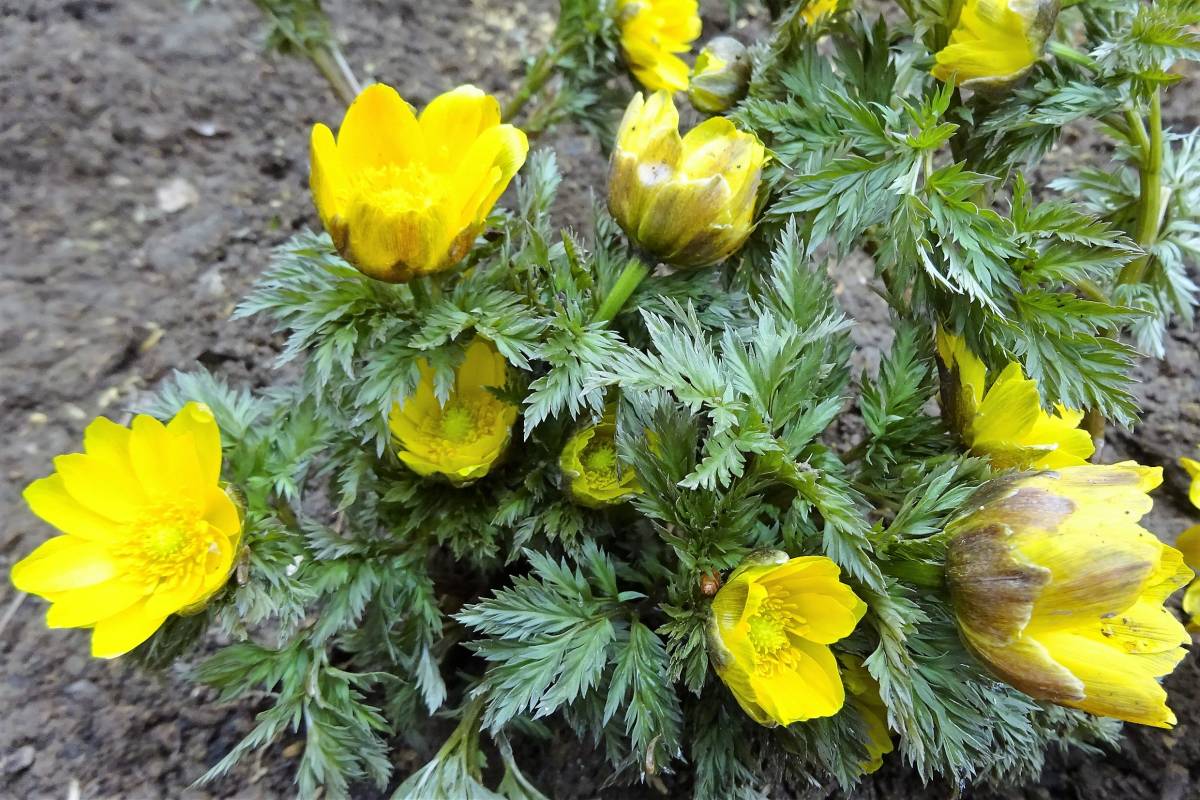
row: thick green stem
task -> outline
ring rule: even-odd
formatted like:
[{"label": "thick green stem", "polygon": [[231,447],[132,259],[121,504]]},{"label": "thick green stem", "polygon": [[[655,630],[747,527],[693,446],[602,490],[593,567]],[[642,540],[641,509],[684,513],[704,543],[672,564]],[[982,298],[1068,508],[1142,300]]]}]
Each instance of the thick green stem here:
[{"label": "thick green stem", "polygon": [[502,113],[502,119],[506,122],[512,122],[525,106],[543,87],[547,81],[554,73],[554,69],[563,54],[564,45],[552,43],[541,53],[527,72],[514,95],[504,107]]},{"label": "thick green stem", "polygon": [[938,589],[944,585],[944,568],[940,565],[918,561],[889,561],[880,565],[886,573],[901,580],[921,588]]},{"label": "thick green stem", "polygon": [[349,65],[336,43],[329,42],[307,51],[310,59],[325,78],[339,99],[348,106],[354,101],[360,90],[360,86]]},{"label": "thick green stem", "polygon": [[628,263],[592,318],[592,322],[599,322],[608,323],[619,313],[631,295],[649,273],[651,268],[639,257],[634,256]]},{"label": "thick green stem", "polygon": [[1047,51],[1054,55],[1057,59],[1077,64],[1093,72],[1100,72],[1100,66],[1098,62],[1087,54],[1077,50],[1064,42],[1056,41],[1050,41],[1047,45]]},{"label": "thick green stem", "polygon": [[[1141,167],[1139,172],[1140,180],[1140,197],[1136,227],[1134,234],[1136,242],[1146,251],[1157,241],[1165,207],[1162,181],[1163,139],[1161,103],[1159,90],[1155,90],[1152,96],[1148,124],[1149,131],[1139,143],[1142,147]],[[1124,266],[1119,279],[1120,284],[1137,284],[1144,279],[1150,258],[1148,252]]]}]

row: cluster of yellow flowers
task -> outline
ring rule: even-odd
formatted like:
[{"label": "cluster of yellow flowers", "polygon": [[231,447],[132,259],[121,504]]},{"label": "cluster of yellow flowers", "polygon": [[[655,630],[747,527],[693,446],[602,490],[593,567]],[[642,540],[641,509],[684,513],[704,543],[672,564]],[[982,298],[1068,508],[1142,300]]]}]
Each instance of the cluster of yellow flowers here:
[{"label": "cluster of yellow flowers", "polygon": [[[945,575],[964,642],[996,675],[1035,698],[1143,724],[1169,727],[1174,721],[1158,681],[1182,658],[1189,635],[1162,603],[1193,576],[1184,562],[1200,563],[1200,525],[1180,537],[1181,554],[1138,525],[1162,472],[1133,464],[1089,465],[1094,448],[1077,409],[1043,410],[1036,385],[1014,361],[990,381],[987,368],[959,336],[937,331],[945,420],[968,449],[1011,473],[990,483],[946,529],[949,550]],[[120,656],[147,640],[169,616],[199,610],[226,584],[237,558],[242,531],[239,509],[221,483],[222,444],[213,414],[192,402],[167,424],[139,415],[128,429],[99,418],[85,432],[84,453],[58,457],[53,475],[30,484],[24,496],[35,513],[62,531],[12,568],[13,584],[50,600],[49,626],[91,628],[95,656]],[[498,102],[475,87],[463,86],[434,99],[418,116],[391,86],[367,87],[347,111],[337,135],[321,123],[311,130],[311,189],[322,223],[342,256],[370,278],[401,283],[453,269],[467,258],[497,201],[526,160],[525,133],[501,120]],[[681,134],[672,92],[688,88],[688,69],[679,57],[701,33],[696,0],[619,0],[622,43],[631,69],[652,94],[635,96],[624,114],[611,159],[607,207],[640,254],[634,284],[654,263],[685,270],[713,265],[738,252],[754,229],[767,150],[757,137],[716,116]],[[783,725],[836,714],[849,702],[869,726],[867,771],[893,748],[879,686],[858,657],[830,649],[853,633],[868,609],[830,557],[763,551],[748,556],[713,597],[708,638],[714,668],[746,713],[762,725]],[[416,391],[395,404],[388,418],[398,460],[414,472],[461,486],[480,480],[501,464],[520,410],[504,396],[509,366],[491,342],[478,337],[468,344],[447,397],[438,399],[432,366],[422,361]],[[1037,0],[965,0],[932,72],[940,79],[978,87],[1016,79],[1036,61],[1057,6]],[[613,408],[569,437],[559,461],[566,489],[577,502],[595,509],[628,501],[644,491],[634,471],[618,459]],[[733,68],[747,80],[744,54],[731,44],[713,44],[696,63],[700,102],[718,109]],[[805,8],[810,23],[836,11],[838,0],[818,0]],[[1200,463],[1183,461],[1193,476],[1192,499],[1200,507]],[[1200,587],[1192,586],[1184,605],[1190,614],[1200,615]]]}]

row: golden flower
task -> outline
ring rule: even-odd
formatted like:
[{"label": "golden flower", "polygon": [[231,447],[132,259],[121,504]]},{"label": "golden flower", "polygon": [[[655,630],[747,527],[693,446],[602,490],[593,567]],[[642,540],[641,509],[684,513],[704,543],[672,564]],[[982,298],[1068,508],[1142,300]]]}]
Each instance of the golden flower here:
[{"label": "golden flower", "polygon": [[729,120],[719,117],[708,119],[681,137],[678,131],[678,114],[670,94],[660,90],[644,101],[641,93],[635,96],[624,115],[611,161],[608,207],[629,238],[653,256],[677,267],[698,267],[718,263],[740,248],[752,230],[765,149],[755,135],[738,131]]},{"label": "golden flower", "polygon": [[801,11],[801,15],[809,25],[813,25],[819,20],[832,14],[837,10],[839,4],[838,0],[810,0]]},{"label": "golden flower", "polygon": [[346,112],[336,142],[330,129],[320,122],[312,128],[310,187],[321,219],[339,252],[362,272],[382,281],[399,282],[450,268],[466,257],[493,206],[524,162],[528,148],[525,133],[511,125],[501,124],[498,101],[473,86],[461,86],[434,99],[417,118],[393,88],[379,83],[365,88]]},{"label": "golden flower", "polygon": [[700,36],[702,24],[698,11],[698,0],[617,0],[616,10],[622,50],[634,76],[648,90],[686,90],[688,85],[688,66],[677,54],[689,52],[691,43]]},{"label": "golden flower", "polygon": [[[1196,525],[1183,532],[1177,539],[1176,546],[1182,553],[1186,564],[1194,570],[1200,570],[1200,525]],[[1200,633],[1200,578],[1190,584],[1185,593],[1182,605],[1189,618],[1188,629]],[[1191,479],[1189,491],[1189,500],[1200,509],[1200,462],[1187,458],[1180,458],[1179,462]]]},{"label": "golden flower", "polygon": [[570,437],[561,454],[560,467],[567,480],[568,489],[574,500],[584,506],[595,508],[622,503],[642,491],[641,487],[633,470],[619,461],[615,445],[615,413],[609,410],[597,424],[586,426]]},{"label": "golden flower", "polygon": [[1057,405],[1053,416],[1042,409],[1036,382],[1025,377],[1019,363],[1010,363],[986,390],[986,369],[982,362],[968,350],[964,340],[938,329],[937,345],[942,375],[942,397],[943,415],[950,427],[958,433],[972,452],[987,457],[999,468],[1055,468],[1085,464],[1094,451],[1094,444],[1088,432],[1079,428],[1084,413]]},{"label": "golden flower", "polygon": [[744,711],[759,724],[771,726],[834,715],[844,705],[845,693],[837,663],[829,645],[851,635],[867,607],[839,577],[841,571],[831,559],[821,556],[790,558],[780,551],[760,551],[748,557],[731,575],[712,602],[708,649],[718,676],[725,682]]},{"label": "golden flower", "polygon": [[470,483],[484,476],[506,449],[518,411],[516,406],[501,400],[489,389],[503,389],[507,378],[507,363],[490,342],[477,338],[467,348],[463,362],[457,369],[455,386],[445,404],[440,404],[434,393],[434,372],[424,360],[420,361],[421,379],[414,394],[394,407],[389,418],[390,428],[397,442],[398,456],[410,469],[422,476],[441,474],[457,485]]},{"label": "golden flower", "polygon": [[1010,475],[990,482],[967,503],[968,513],[950,523],[946,576],[962,638],[967,646],[999,677],[1030,696],[1099,715],[1168,728],[1176,721],[1157,678],[1170,673],[1183,656],[1191,637],[1162,603],[1193,576],[1178,550],[1164,544],[1137,522],[1153,505],[1147,493],[1161,482],[1161,470],[1127,462],[1110,466],[1086,465],[1047,472]]},{"label": "golden flower", "polygon": [[849,693],[849,702],[858,712],[866,724],[868,737],[866,744],[869,758],[860,765],[864,773],[873,773],[882,766],[884,756],[894,750],[888,723],[888,711],[880,696],[879,685],[863,664],[862,660],[850,654],[842,654],[837,657],[843,666],[842,679]]},{"label": "golden flower", "polygon": [[687,91],[690,102],[697,110],[712,114],[720,113],[730,108],[746,95],[751,77],[751,64],[745,46],[732,37],[720,36],[708,41],[697,57]]},{"label": "golden flower", "polygon": [[91,422],[84,434],[84,453],[63,455],[54,459],[55,473],[30,484],[23,493],[32,512],[64,533],[48,540],[12,567],[11,581],[20,590],[38,595],[52,602],[46,617],[49,628],[92,627],[91,655],[106,658],[122,655],[148,639],[171,614],[197,611],[228,581],[237,551],[242,528],[238,508],[219,484],[222,456],[219,429],[206,405],[190,402],[165,426],[154,418],[139,414],[128,429],[101,417]]},{"label": "golden flower", "polygon": [[948,45],[936,54],[932,75],[945,82],[954,82],[966,88],[992,90],[1003,89],[1019,81],[1040,57],[1046,41],[1053,29],[1059,10],[1059,0],[957,0],[958,17],[954,19]]}]

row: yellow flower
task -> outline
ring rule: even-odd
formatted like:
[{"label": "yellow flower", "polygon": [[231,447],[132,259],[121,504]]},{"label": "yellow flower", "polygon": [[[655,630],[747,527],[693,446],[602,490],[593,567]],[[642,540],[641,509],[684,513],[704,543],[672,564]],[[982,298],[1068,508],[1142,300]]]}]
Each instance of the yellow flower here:
[{"label": "yellow flower", "polygon": [[1059,0],[960,0],[958,18],[954,21],[948,45],[938,52],[932,74],[944,82],[955,82],[967,88],[980,89],[1002,89],[1018,81],[1040,57],[1046,40],[1052,31],[1059,11]]},{"label": "yellow flower", "polygon": [[746,713],[761,725],[774,726],[836,714],[844,705],[845,693],[838,667],[829,645],[851,635],[867,607],[839,577],[841,571],[831,559],[819,556],[791,558],[779,551],[761,551],[748,557],[732,574],[713,600],[708,649],[716,671]]},{"label": "yellow flower", "polygon": [[809,25],[813,25],[819,20],[831,14],[837,10],[839,4],[838,0],[810,0],[801,11],[801,15]]},{"label": "yellow flower", "polygon": [[869,758],[861,764],[864,773],[873,773],[882,766],[884,756],[894,750],[888,723],[888,711],[880,696],[879,685],[857,656],[842,654],[837,656],[843,667],[842,679],[850,693],[850,702],[867,724],[868,740],[866,744]]},{"label": "yellow flower", "polygon": [[737,130],[729,120],[719,117],[708,119],[681,137],[678,131],[678,114],[670,94],[660,90],[644,101],[641,93],[635,96],[624,115],[611,161],[608,207],[627,235],[643,249],[659,259],[678,267],[709,266],[726,258],[742,246],[752,230],[765,151],[757,136]]},{"label": "yellow flower", "polygon": [[[1177,539],[1176,546],[1182,553],[1186,564],[1194,570],[1200,570],[1200,525],[1196,525],[1183,532]],[[1200,633],[1200,578],[1190,584],[1185,593],[1182,605],[1189,618],[1188,629]],[[1179,462],[1191,478],[1189,493],[1189,500],[1200,509],[1200,462],[1187,458],[1180,458]]]},{"label": "yellow flower", "polygon": [[12,567],[11,580],[18,589],[49,599],[48,627],[92,627],[91,655],[106,658],[122,655],[148,639],[171,614],[198,611],[228,580],[239,544],[242,527],[238,509],[219,483],[222,458],[219,430],[207,406],[190,402],[166,425],[146,415],[135,416],[130,429],[99,417],[85,429],[83,454],[61,455],[54,460],[55,473],[29,484],[23,496],[33,512],[65,534],[50,539]]},{"label": "yellow flower", "polygon": [[698,0],[617,0],[616,10],[622,50],[634,76],[648,90],[686,90],[688,85],[688,66],[677,54],[689,52],[691,43],[700,36],[702,24],[698,11]]},{"label": "yellow flower", "polygon": [[964,341],[939,329],[937,336],[938,353],[943,371],[942,390],[943,415],[950,427],[958,433],[972,452],[989,457],[996,467],[1049,469],[1085,464],[1094,451],[1094,444],[1088,432],[1079,428],[1084,413],[1057,405],[1055,415],[1050,415],[1042,409],[1036,382],[1025,377],[1019,364],[1011,362],[985,392],[986,369],[981,361],[967,349]]},{"label": "yellow flower", "polygon": [[1153,505],[1147,493],[1161,483],[1161,470],[1127,462],[1109,466],[1087,465],[1046,472],[1011,475],[992,481],[967,503],[968,512],[950,524],[946,576],[962,638],[968,647],[1000,678],[1033,697],[1100,715],[1158,727],[1169,727],[1176,722],[1157,679],[1171,672],[1184,655],[1191,637],[1162,603],[1193,576],[1178,550],[1164,544],[1137,522]]},{"label": "yellow flower", "polygon": [[595,508],[622,503],[642,491],[634,470],[619,462],[615,445],[615,414],[609,410],[599,423],[583,428],[570,437],[561,454],[560,467],[568,483],[568,488],[574,500],[584,506]]},{"label": "yellow flower", "polygon": [[746,95],[751,76],[751,65],[745,46],[732,37],[720,36],[708,42],[697,56],[688,88],[688,96],[693,107],[702,112],[713,114],[720,113],[730,108]]},{"label": "yellow flower", "polygon": [[318,123],[312,128],[310,186],[318,212],[338,251],[362,272],[382,281],[399,282],[450,268],[467,256],[490,211],[524,162],[528,148],[525,133],[511,125],[501,124],[498,101],[473,86],[461,86],[434,99],[417,118],[393,88],[379,83],[365,88],[346,112],[336,141],[328,126]]},{"label": "yellow flower", "polygon": [[458,486],[484,477],[507,447],[519,408],[497,398],[489,389],[504,388],[507,376],[507,363],[490,342],[476,338],[468,347],[463,361],[457,370],[455,386],[445,404],[440,404],[434,393],[434,372],[425,361],[419,362],[422,376],[415,393],[403,402],[394,406],[389,419],[391,431],[397,442],[398,456],[410,469],[422,476],[441,474]]}]

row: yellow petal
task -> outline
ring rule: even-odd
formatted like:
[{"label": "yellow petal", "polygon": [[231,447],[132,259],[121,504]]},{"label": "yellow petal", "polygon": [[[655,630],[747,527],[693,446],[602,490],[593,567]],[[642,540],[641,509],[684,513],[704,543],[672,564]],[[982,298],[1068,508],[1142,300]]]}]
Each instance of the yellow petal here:
[{"label": "yellow petal", "polygon": [[393,282],[408,280],[418,275],[434,271],[441,266],[447,253],[451,231],[456,232],[454,220],[448,218],[444,209],[434,206],[420,209],[396,208],[387,205],[385,197],[365,195],[355,198],[347,210],[347,257],[361,270],[372,277]]},{"label": "yellow petal", "polygon": [[1179,463],[1185,470],[1191,479],[1189,490],[1189,498],[1192,504],[1200,509],[1200,462],[1189,458],[1184,457],[1179,459]]},{"label": "yellow petal", "polygon": [[179,447],[162,423],[148,415],[138,415],[133,421],[130,449],[135,471],[147,497],[158,502],[180,496],[193,497],[204,491],[194,447],[189,438],[183,448]]},{"label": "yellow petal", "polygon": [[751,672],[750,677],[756,700],[770,717],[783,726],[799,721],[830,716],[840,710],[845,700],[844,689],[834,656],[828,647],[796,637],[792,639],[793,658],[790,664],[777,666],[770,674],[762,675]]},{"label": "yellow petal", "polygon": [[117,573],[117,566],[104,547],[96,543],[70,536],[58,536],[48,540],[23,559],[14,564],[11,571],[12,582],[19,590],[44,596],[57,594],[101,583],[114,577]]},{"label": "yellow petal", "polygon": [[333,230],[337,225],[334,220],[343,214],[344,196],[348,189],[346,176],[332,131],[324,124],[318,123],[313,126],[310,143],[310,189],[319,215],[325,228],[333,235]]},{"label": "yellow petal", "polygon": [[489,341],[476,337],[467,348],[464,359],[457,372],[456,383],[456,392],[468,392],[478,390],[484,387],[502,388],[507,380],[507,362]]},{"label": "yellow petal", "polygon": [[131,471],[129,448],[131,433],[129,429],[103,417],[98,417],[89,424],[84,433],[84,450],[87,455],[124,466],[127,471]]},{"label": "yellow petal", "polygon": [[1200,569],[1200,524],[1186,530],[1180,534],[1175,543],[1175,547],[1182,553],[1185,562],[1194,569]]},{"label": "yellow petal", "polygon": [[528,149],[527,135],[513,125],[497,125],[483,131],[461,150],[456,152],[457,169],[454,174],[451,200],[459,204],[459,221],[463,227],[483,221],[526,160]]},{"label": "yellow petal", "polygon": [[138,603],[113,616],[98,621],[94,626],[91,644],[91,653],[96,658],[112,658],[125,654],[147,640],[165,622],[165,615],[159,616],[148,614],[144,603]]},{"label": "yellow petal", "polygon": [[145,596],[146,588],[141,581],[121,577],[55,595],[46,617],[47,626],[53,628],[88,627],[102,619],[116,615],[138,602]]},{"label": "yellow petal", "polygon": [[167,425],[167,430],[175,437],[190,436],[201,472],[200,481],[205,485],[213,485],[220,481],[222,458],[221,435],[215,419],[211,411],[205,404],[197,402],[188,402]]},{"label": "yellow petal", "polygon": [[423,158],[425,154],[424,139],[416,118],[409,106],[392,87],[382,84],[374,84],[364,89],[347,110],[337,136],[337,148],[341,158],[341,164],[348,174],[390,165],[401,165]]},{"label": "yellow petal", "polygon": [[60,475],[54,474],[48,477],[34,481],[25,489],[23,496],[33,513],[62,532],[84,539],[95,541],[110,541],[121,536],[123,529],[119,524],[87,508],[68,493]]},{"label": "yellow petal", "polygon": [[205,491],[205,519],[218,531],[236,546],[239,540],[242,526],[237,506],[227,493],[215,485]]},{"label": "yellow petal", "polygon": [[427,158],[431,167],[440,172],[450,172],[482,133],[500,125],[500,107],[497,99],[470,85],[463,85],[432,100],[420,114],[419,123],[427,149]]},{"label": "yellow petal", "polygon": [[54,465],[70,495],[87,508],[117,522],[130,522],[148,501],[145,493],[131,470],[127,472],[109,460],[82,454],[69,454],[55,457]]}]

